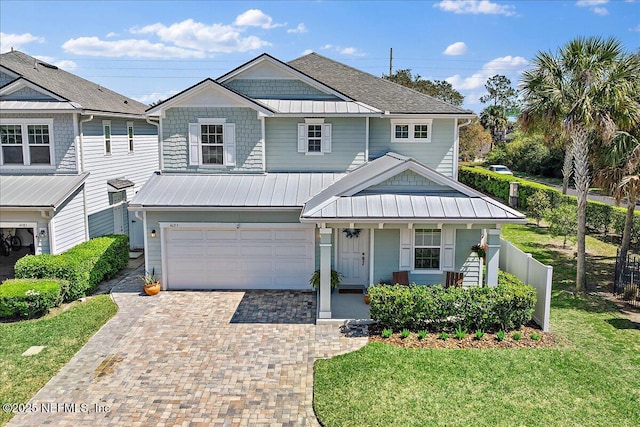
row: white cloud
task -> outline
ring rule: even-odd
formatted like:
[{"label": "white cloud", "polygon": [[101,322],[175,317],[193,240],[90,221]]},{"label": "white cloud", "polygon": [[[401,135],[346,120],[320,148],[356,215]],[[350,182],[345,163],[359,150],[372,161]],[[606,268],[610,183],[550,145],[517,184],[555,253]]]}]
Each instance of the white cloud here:
[{"label": "white cloud", "polygon": [[640,32],[640,25],[639,23],[636,27],[630,28],[629,27],[629,31],[638,32]]},{"label": "white cloud", "polygon": [[56,58],[47,56],[42,56],[36,55],[35,57],[40,60],[47,63],[57,66],[59,68],[69,71],[74,70],[78,68],[77,64],[73,61],[69,60],[57,60]]},{"label": "white cloud", "polygon": [[4,53],[11,50],[11,48],[20,49],[25,45],[33,42],[42,43],[46,42],[44,38],[35,36],[30,33],[18,34],[9,34],[0,32],[0,52]]},{"label": "white cloud", "polygon": [[502,5],[486,0],[444,0],[434,4],[434,6],[446,12],[452,12],[456,14],[496,14],[510,16],[515,15],[515,6],[509,5]]},{"label": "white cloud", "polygon": [[301,54],[302,56],[310,54],[314,52],[312,49],[305,49]]},{"label": "white cloud", "polygon": [[463,42],[455,42],[447,47],[443,52],[443,54],[452,56],[461,55],[467,52],[467,45]]},{"label": "white cloud", "polygon": [[111,41],[100,40],[98,37],[80,37],[75,39],[71,39],[65,42],[62,46],[65,51],[78,55],[112,57],[165,58],[201,58],[205,56],[204,52],[196,50],[191,50],[178,47],[168,46],[161,43],[152,43],[147,40],[134,39]]},{"label": "white cloud", "polygon": [[300,23],[296,28],[290,29],[287,30],[287,33],[305,33],[308,31],[304,23]]},{"label": "white cloud", "polygon": [[607,8],[601,6],[609,3],[609,0],[579,0],[576,2],[576,6],[581,7],[589,7],[596,14],[601,16],[605,16],[609,14]]},{"label": "white cloud", "polygon": [[597,7],[593,8],[593,10],[594,13],[601,16],[605,16],[609,14],[609,13],[607,9],[608,8]]},{"label": "white cloud", "polygon": [[119,34],[114,32],[110,32],[105,36],[108,38],[112,38],[118,36]]},{"label": "white cloud", "polygon": [[272,44],[255,36],[242,37],[242,30],[232,26],[219,24],[206,25],[200,22],[196,22],[192,19],[188,19],[181,22],[166,26],[160,23],[145,26],[141,28],[133,28],[129,31],[135,34],[152,34],[164,41],[182,48],[197,50],[201,52],[220,53],[243,52],[258,49]]},{"label": "white cloud", "polygon": [[270,29],[283,26],[287,24],[274,24],[272,18],[264,13],[258,9],[250,9],[237,16],[234,25],[239,26],[249,26],[260,27],[266,29]]},{"label": "white cloud", "polygon": [[143,95],[136,97],[132,98],[144,104],[150,104],[158,101],[165,100],[178,93],[178,90],[171,90],[166,92],[156,92],[149,94]]},{"label": "white cloud", "polygon": [[444,79],[448,82],[457,90],[473,90],[483,87],[487,80],[491,77],[497,74],[505,75],[509,78],[509,75],[517,75],[524,70],[528,63],[525,58],[518,56],[507,56],[494,59],[484,64],[482,68],[469,77],[463,77],[458,74]]},{"label": "white cloud", "polygon": [[358,49],[353,47],[343,47],[335,45],[330,44],[326,44],[319,49],[324,50],[330,50],[343,55],[354,56],[362,57],[367,55]]}]

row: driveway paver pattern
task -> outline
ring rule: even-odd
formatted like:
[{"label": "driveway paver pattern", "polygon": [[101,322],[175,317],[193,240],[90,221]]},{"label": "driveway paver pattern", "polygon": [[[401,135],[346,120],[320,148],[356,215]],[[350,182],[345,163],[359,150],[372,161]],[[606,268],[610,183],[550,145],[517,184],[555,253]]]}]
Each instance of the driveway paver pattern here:
[{"label": "driveway paver pattern", "polygon": [[153,298],[140,295],[139,271],[133,271],[113,289],[112,295],[119,307],[118,312],[31,401],[37,408],[51,402],[53,411],[18,414],[9,422],[11,426],[319,426],[312,407],[313,364],[316,359],[356,350],[366,344],[367,337],[351,337],[341,334],[338,325],[315,325],[316,296],[311,292],[263,291],[162,292]]}]

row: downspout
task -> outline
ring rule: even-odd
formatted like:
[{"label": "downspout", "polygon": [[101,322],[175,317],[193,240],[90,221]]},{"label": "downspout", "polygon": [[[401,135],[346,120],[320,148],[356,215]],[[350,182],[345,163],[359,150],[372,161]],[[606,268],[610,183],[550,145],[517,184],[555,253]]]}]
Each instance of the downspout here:
[{"label": "downspout", "polygon": [[149,117],[145,117],[146,122],[156,127],[157,128],[158,142],[159,149],[158,150],[158,167],[161,172],[164,168],[163,155],[162,142],[160,126],[160,123],[158,122],[151,121]]},{"label": "downspout", "polygon": [[41,210],[41,217],[47,220],[47,226],[49,246],[49,253],[54,255],[54,247],[55,243],[54,238],[53,211]]},{"label": "downspout", "polygon": [[80,163],[80,155],[81,157],[80,148],[80,133],[79,128],[78,117],[80,113],[75,113],[72,115],[73,117],[74,139],[75,149],[76,170],[79,171],[83,168]]},{"label": "downspout", "polygon": [[368,163],[369,159],[369,155],[370,133],[370,118],[367,116],[365,119],[365,144],[364,163]]},{"label": "downspout", "polygon": [[83,124],[92,121],[94,117],[94,115],[90,115],[88,118],[80,120],[79,123],[79,143],[80,157],[79,172],[82,173],[84,172],[84,159],[83,136]]},{"label": "downspout", "polygon": [[[95,115],[91,115],[87,118],[79,121],[79,130],[78,134],[79,146],[79,172],[84,174],[85,165],[84,161],[83,128],[83,124],[92,121]],[[88,213],[88,204],[87,199],[86,182],[83,186],[83,195],[82,193],[83,201],[84,216],[85,232],[85,241],[89,240],[90,232],[89,234]],[[49,241],[52,242],[52,239]]]},{"label": "downspout", "polygon": [[[459,137],[460,129],[465,126],[469,125],[472,121],[471,119],[467,119],[466,123],[458,124],[456,130],[454,145],[453,168],[453,179],[458,181],[458,170],[459,148]],[[458,119],[456,119],[456,123],[458,123]]]},{"label": "downspout", "polygon": [[264,173],[266,173],[266,123],[266,119],[265,115],[260,117],[261,125],[261,131],[262,153],[262,168]]}]

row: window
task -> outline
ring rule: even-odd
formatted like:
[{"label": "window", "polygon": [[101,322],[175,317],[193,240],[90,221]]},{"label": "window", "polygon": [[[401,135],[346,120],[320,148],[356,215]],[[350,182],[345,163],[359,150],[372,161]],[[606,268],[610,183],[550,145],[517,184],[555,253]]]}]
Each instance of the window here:
[{"label": "window", "polygon": [[220,165],[224,164],[224,142],[223,125],[207,125],[205,124],[200,126],[202,151],[202,164],[215,164]]},{"label": "window", "polygon": [[52,142],[51,127],[54,121],[51,119],[18,119],[13,123],[0,123],[0,144],[1,148],[0,163],[6,165],[52,165]]},{"label": "window", "polygon": [[416,270],[436,270],[440,269],[441,235],[441,231],[437,229],[415,229],[414,252],[414,266]]},{"label": "window", "polygon": [[432,121],[431,119],[409,120],[404,120],[399,119],[395,120],[391,120],[391,142],[431,142],[431,131]]},{"label": "window", "polygon": [[331,152],[331,135],[332,125],[324,123],[324,119],[305,119],[305,123],[298,123],[298,152],[308,154],[318,154],[320,155]]},{"label": "window", "polygon": [[105,153],[106,155],[110,155],[112,151],[111,142],[111,122],[109,121],[103,121],[103,127],[104,145]]},{"label": "window", "polygon": [[127,122],[127,130],[128,142],[129,152],[132,153],[134,152],[134,131],[133,122]]},{"label": "window", "polygon": [[199,118],[197,123],[189,123],[189,166],[235,166],[236,151],[235,136],[235,123],[226,123],[226,119],[220,118]]}]

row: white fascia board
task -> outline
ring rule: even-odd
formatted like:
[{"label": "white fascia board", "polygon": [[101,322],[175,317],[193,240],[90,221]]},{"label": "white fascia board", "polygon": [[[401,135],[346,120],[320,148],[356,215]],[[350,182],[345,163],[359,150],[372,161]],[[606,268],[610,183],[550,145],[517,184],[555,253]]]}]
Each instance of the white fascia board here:
[{"label": "white fascia board", "polygon": [[360,117],[362,118],[367,117],[380,118],[383,116],[379,113],[342,113],[344,114],[338,113],[274,113],[271,117],[277,117],[310,118],[338,117]]},{"label": "white fascia board", "polygon": [[58,101],[69,101],[69,100],[49,91],[48,90],[29,81],[22,77],[21,77],[16,80],[6,85],[0,89],[0,96],[5,96],[15,92],[23,88],[27,87],[37,92],[53,98]]},{"label": "white fascia board", "polygon": [[475,118],[478,116],[473,113],[466,113],[454,114],[450,113],[444,114],[436,114],[434,113],[430,114],[424,113],[406,114],[396,114],[385,111],[384,116],[385,118],[394,119],[421,120],[419,119],[447,119],[454,118],[452,119],[465,118]]},{"label": "white fascia board", "polygon": [[165,212],[182,211],[180,212],[189,211],[214,211],[218,212],[229,211],[235,212],[239,211],[248,212],[271,211],[300,211],[303,206],[262,207],[244,207],[240,206],[220,207],[203,206],[205,207],[189,206],[156,206],[134,205],[129,205],[129,210],[134,211],[154,211]]},{"label": "white fascia board", "polygon": [[333,217],[329,218],[325,217],[311,218],[301,216],[300,221],[304,223],[366,223],[377,224],[381,223],[398,224],[412,224],[414,229],[415,227],[423,224],[427,225],[440,224],[445,225],[454,224],[458,225],[475,224],[488,224],[492,225],[516,223],[517,224],[523,224],[527,222],[526,218],[505,219],[471,218],[458,218],[454,219],[448,218],[435,218],[431,219],[409,218],[384,218],[386,217],[374,218],[346,217]]},{"label": "white fascia board", "polygon": [[275,60],[267,55],[262,55],[239,67],[232,72],[222,76],[215,81],[222,83],[232,80],[251,68],[264,61],[266,61],[279,68],[283,71],[319,90],[328,93],[346,101],[352,101],[354,100],[330,87],[325,85],[288,65]]},{"label": "white fascia board", "polygon": [[121,113],[105,111],[98,110],[82,109],[81,114],[84,115],[92,115],[102,117],[128,118],[133,119],[144,120],[146,115],[142,114],[133,114]]},{"label": "white fascia board", "polygon": [[0,65],[0,71],[5,74],[6,74],[15,79],[17,79],[21,77],[21,75],[9,69],[4,66]]}]

